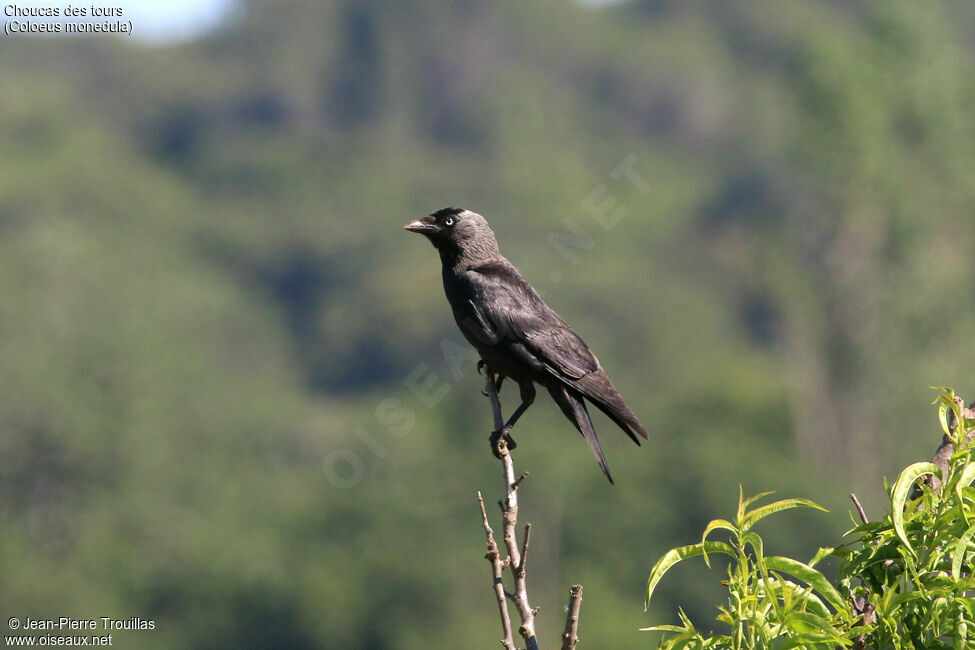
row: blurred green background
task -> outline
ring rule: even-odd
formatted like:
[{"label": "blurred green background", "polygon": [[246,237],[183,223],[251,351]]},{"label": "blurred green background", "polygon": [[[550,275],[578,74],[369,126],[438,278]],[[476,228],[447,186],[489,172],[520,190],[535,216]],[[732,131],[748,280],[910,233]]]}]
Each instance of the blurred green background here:
[{"label": "blurred green background", "polygon": [[[457,2],[442,0],[252,0],[194,41],[150,44],[103,37],[3,38],[0,49],[0,612],[8,616],[154,618],[156,630],[116,634],[115,646],[143,648],[491,648],[501,638],[474,492],[500,495],[500,469],[488,450],[490,408],[443,297],[435,251],[401,224],[445,205],[465,206],[488,217],[506,255],[590,344],[652,437],[638,450],[601,414],[593,416],[618,487],[609,487],[580,437],[545,398],[519,424],[517,467],[532,473],[523,488],[522,520],[534,522],[529,586],[543,642],[558,638],[569,584],[585,585],[580,632],[585,648],[637,648],[656,642],[636,628],[675,620],[678,602],[707,630],[723,572],[681,566],[661,585],[647,614],[642,591],[651,565],[667,548],[696,541],[706,520],[731,514],[739,490],[810,497],[832,512],[782,515],[763,529],[770,553],[807,558],[848,528],[850,490],[876,518],[884,511],[883,477],[930,455],[940,439],[927,385],[952,385],[969,398],[974,351],[975,5],[966,2],[698,1],[637,0],[597,7],[561,0]],[[515,407],[518,392],[506,385],[501,403]]]}]

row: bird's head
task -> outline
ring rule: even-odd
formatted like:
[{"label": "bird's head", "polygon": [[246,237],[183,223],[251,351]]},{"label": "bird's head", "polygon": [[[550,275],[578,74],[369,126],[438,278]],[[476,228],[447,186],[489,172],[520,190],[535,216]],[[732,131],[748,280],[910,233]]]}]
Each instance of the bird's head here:
[{"label": "bird's head", "polygon": [[472,260],[489,259],[499,255],[496,239],[486,220],[479,214],[458,207],[448,207],[436,211],[427,216],[404,225],[405,230],[422,234],[439,250],[443,259],[462,258]]}]

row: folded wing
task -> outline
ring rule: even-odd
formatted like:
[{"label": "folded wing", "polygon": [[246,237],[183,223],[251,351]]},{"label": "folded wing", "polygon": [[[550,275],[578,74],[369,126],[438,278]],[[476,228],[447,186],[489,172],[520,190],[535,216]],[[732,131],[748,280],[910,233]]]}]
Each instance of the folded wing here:
[{"label": "folded wing", "polygon": [[[476,317],[470,325],[481,330],[475,334],[510,346],[511,351],[533,367],[542,367],[571,391],[585,397],[605,413],[639,445],[637,434],[647,439],[647,432],[627,406],[587,345],[541,298],[510,263],[502,259],[483,264],[468,271],[464,277],[474,297],[471,301]],[[595,440],[594,432],[591,439],[579,428],[591,446]],[[602,465],[601,452],[596,454]],[[578,418],[570,418],[579,426]]]}]

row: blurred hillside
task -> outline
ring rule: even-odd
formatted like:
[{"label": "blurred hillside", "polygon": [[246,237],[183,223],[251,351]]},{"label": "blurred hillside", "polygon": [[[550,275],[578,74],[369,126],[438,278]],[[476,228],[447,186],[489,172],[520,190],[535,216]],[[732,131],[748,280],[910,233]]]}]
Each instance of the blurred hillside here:
[{"label": "blurred hillside", "polygon": [[[651,444],[636,450],[601,414],[595,422],[618,486],[608,487],[583,443],[552,405],[541,399],[519,425],[518,468],[530,471],[521,516],[534,524],[530,587],[543,636],[556,635],[568,584],[586,585],[580,636],[593,647],[630,648],[652,643],[635,629],[674,615],[674,607],[643,614],[642,591],[650,564],[666,549],[696,540],[703,523],[732,509],[738,488],[814,498],[833,513],[783,516],[784,529],[765,531],[777,554],[807,556],[845,530],[848,492],[856,489],[870,512],[882,511],[881,477],[932,453],[938,439],[926,386],[953,385],[970,398],[975,324],[972,203],[975,198],[975,8],[963,2],[678,2],[643,0],[594,10],[565,1],[510,2],[252,0],[233,23],[195,43],[151,49],[109,39],[3,38],[0,74],[0,598],[0,610],[17,616],[154,618],[157,630],[118,635],[123,648],[366,648],[489,647],[499,635],[474,493],[499,491],[499,470],[488,450],[490,410],[442,295],[437,255],[401,224],[445,205],[465,206],[488,217],[506,254],[589,343],[651,435]],[[691,616],[711,616],[711,597],[722,574],[683,569],[655,595],[656,606],[684,601]],[[506,385],[501,403],[512,407],[518,394]]]}]

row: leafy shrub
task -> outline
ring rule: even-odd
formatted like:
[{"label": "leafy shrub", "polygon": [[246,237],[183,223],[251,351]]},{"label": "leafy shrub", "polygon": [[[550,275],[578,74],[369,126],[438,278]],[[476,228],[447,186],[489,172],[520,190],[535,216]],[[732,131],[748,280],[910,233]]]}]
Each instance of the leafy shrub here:
[{"label": "leafy shrub", "polygon": [[[881,521],[860,524],[845,534],[852,540],[839,546],[822,548],[809,563],[765,554],[763,541],[752,527],[766,516],[794,507],[823,508],[806,499],[788,499],[760,506],[756,505],[768,492],[746,499],[740,494],[735,520],[715,519],[706,526],[700,542],[670,550],[652,568],[647,587],[647,604],[661,578],[676,562],[701,555],[710,568],[710,555],[728,556],[728,598],[716,618],[726,629],[705,635],[698,631],[683,611],[679,612],[681,625],[658,625],[645,630],[664,632],[659,649],[748,648],[958,648],[975,647],[975,599],[966,595],[975,589],[975,496],[974,421],[951,389],[944,389],[937,401],[942,428],[953,447],[944,476],[940,466],[924,461],[905,468],[889,490],[891,512]],[[840,558],[837,578],[832,581],[814,567],[827,556]],[[715,533],[726,533],[727,541],[708,539]],[[934,475],[939,481],[921,480]]]}]

